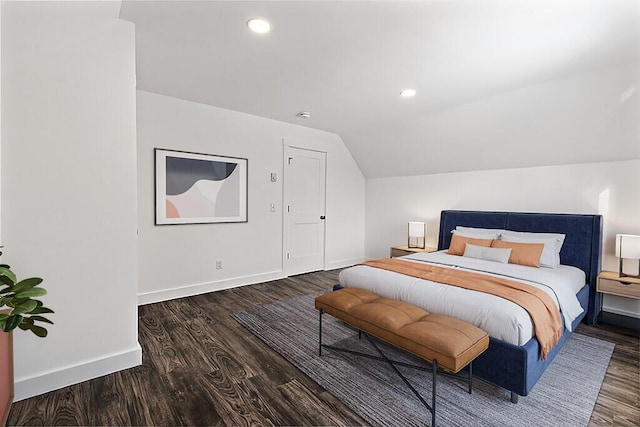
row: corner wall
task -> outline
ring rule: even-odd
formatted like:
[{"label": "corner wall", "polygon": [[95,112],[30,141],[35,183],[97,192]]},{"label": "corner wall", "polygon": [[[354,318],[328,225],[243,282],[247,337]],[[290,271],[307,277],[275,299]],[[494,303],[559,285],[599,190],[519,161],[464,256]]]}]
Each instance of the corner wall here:
[{"label": "corner wall", "polygon": [[41,339],[19,330],[14,335],[16,400],[22,399],[140,364],[141,349],[137,341],[137,298],[135,72],[135,38],[133,24],[118,19],[120,2],[2,2],[2,199],[3,261],[11,264],[18,277],[41,276],[49,293],[42,300],[55,311],[47,338]]},{"label": "corner wall", "polygon": [[[604,219],[603,270],[617,270],[618,259],[614,256],[615,233],[640,234],[640,222],[637,217],[640,210],[640,160],[514,169],[439,174],[407,177],[368,179],[366,185],[366,257],[371,258],[388,257],[390,246],[406,244],[407,221],[426,221],[428,228],[426,241],[428,246],[437,246],[440,211],[447,209],[489,210],[510,211],[602,214]],[[640,318],[640,301],[605,295],[604,310]]]},{"label": "corner wall", "polygon": [[[143,304],[276,279],[284,276],[282,265],[283,241],[282,203],[283,199],[283,144],[327,152],[325,270],[341,267],[362,261],[364,254],[364,178],[338,135],[286,123],[138,90],[137,94],[138,156],[139,302]],[[154,225],[154,148],[160,148],[244,158],[248,158],[248,222],[223,224]],[[216,260],[222,260],[223,269],[215,270]],[[277,173],[277,182],[270,182],[271,172]],[[272,202],[276,207],[276,212],[269,212]]]}]

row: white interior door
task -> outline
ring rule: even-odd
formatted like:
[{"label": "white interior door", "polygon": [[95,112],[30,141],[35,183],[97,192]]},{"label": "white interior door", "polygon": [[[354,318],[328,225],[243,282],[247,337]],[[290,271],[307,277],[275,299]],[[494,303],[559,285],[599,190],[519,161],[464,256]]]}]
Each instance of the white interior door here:
[{"label": "white interior door", "polygon": [[287,275],[292,275],[321,270],[324,266],[325,226],[325,192],[326,170],[326,153],[315,151],[285,146],[284,153],[284,270]]}]

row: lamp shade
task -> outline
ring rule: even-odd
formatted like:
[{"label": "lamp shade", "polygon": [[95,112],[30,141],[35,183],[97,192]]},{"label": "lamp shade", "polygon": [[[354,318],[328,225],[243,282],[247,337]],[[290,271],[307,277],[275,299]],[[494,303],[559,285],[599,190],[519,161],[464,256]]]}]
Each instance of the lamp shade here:
[{"label": "lamp shade", "polygon": [[616,237],[615,256],[619,258],[626,259],[640,259],[640,236],[635,235],[623,234],[617,234]]},{"label": "lamp shade", "polygon": [[425,249],[426,224],[427,223],[421,222],[408,222],[408,247],[419,248]]}]

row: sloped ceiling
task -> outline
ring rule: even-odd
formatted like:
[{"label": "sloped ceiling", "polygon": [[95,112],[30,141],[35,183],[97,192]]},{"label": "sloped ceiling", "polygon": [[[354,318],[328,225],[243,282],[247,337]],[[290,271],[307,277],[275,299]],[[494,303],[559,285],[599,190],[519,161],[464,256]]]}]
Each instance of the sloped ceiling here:
[{"label": "sloped ceiling", "polygon": [[[144,90],[327,131],[340,135],[367,178],[640,158],[640,0],[454,0],[446,1],[247,1],[123,1],[120,18],[136,23],[137,88]],[[255,15],[269,20],[274,28],[267,36],[250,33],[244,23]],[[416,97],[402,99],[398,92],[407,86],[417,89]],[[311,112],[311,119],[296,118],[300,111]]]}]

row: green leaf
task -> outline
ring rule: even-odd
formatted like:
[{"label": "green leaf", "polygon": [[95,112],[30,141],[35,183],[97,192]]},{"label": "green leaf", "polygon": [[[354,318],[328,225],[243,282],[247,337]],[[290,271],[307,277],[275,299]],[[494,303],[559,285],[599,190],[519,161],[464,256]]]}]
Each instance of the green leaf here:
[{"label": "green leaf", "polygon": [[34,323],[34,321],[27,317],[23,317],[22,323],[19,325],[23,326],[27,326],[35,324]]},{"label": "green leaf", "polygon": [[16,328],[22,322],[23,318],[22,316],[18,315],[11,315],[5,322],[3,326],[3,331],[5,332],[9,332]]},{"label": "green leaf", "polygon": [[29,317],[30,320],[44,322],[51,324],[55,324],[52,321],[42,316],[34,315]]},{"label": "green leaf", "polygon": [[54,313],[54,311],[46,307],[41,307],[43,306],[39,307],[38,307],[30,311],[31,314],[39,314]]},{"label": "green leaf", "polygon": [[16,283],[17,279],[15,275],[9,268],[5,267],[0,267],[0,276],[5,276],[11,279],[12,283]]},{"label": "green leaf", "polygon": [[18,298],[30,298],[39,297],[47,294],[46,290],[42,288],[33,288],[17,293],[16,296]]},{"label": "green leaf", "polygon": [[48,331],[44,328],[39,326],[34,325],[30,327],[30,328],[33,333],[39,337],[43,338],[47,336]]},{"label": "green leaf", "polygon": [[28,301],[29,301],[29,299],[23,298],[16,298],[15,294],[12,294],[5,297],[8,300],[7,305],[14,308]]},{"label": "green leaf", "polygon": [[19,314],[28,313],[32,312],[32,310],[36,309],[37,305],[36,301],[30,300],[28,300],[16,306],[13,311],[12,314]]},{"label": "green leaf", "polygon": [[19,293],[25,290],[33,288],[43,282],[43,278],[31,277],[33,278],[28,278],[23,280],[19,282],[14,286],[13,290],[15,293]]},{"label": "green leaf", "polygon": [[31,330],[37,337],[46,337],[48,333],[47,329],[41,326],[34,324],[38,322],[53,324],[53,322],[40,314],[54,313],[54,311],[44,306],[43,302],[33,299],[46,295],[48,291],[37,286],[43,282],[43,278],[32,277],[18,281],[17,277],[8,264],[0,263],[0,308],[9,308],[11,312],[0,314],[0,330],[9,332],[17,328],[24,330]]}]

